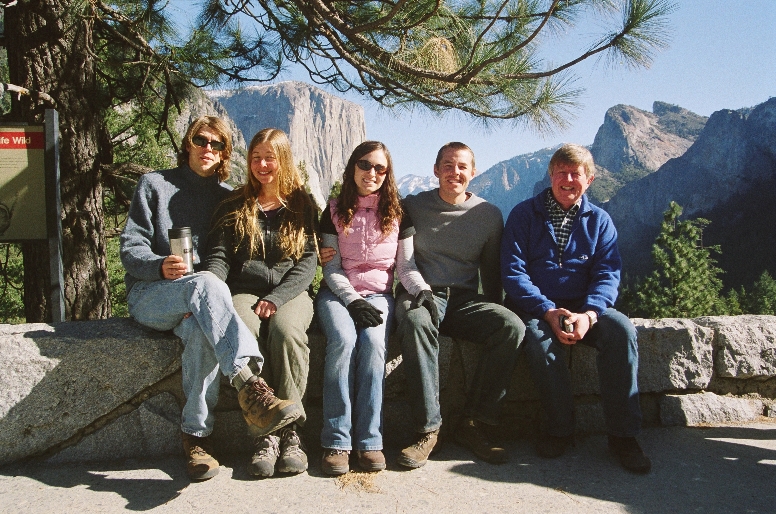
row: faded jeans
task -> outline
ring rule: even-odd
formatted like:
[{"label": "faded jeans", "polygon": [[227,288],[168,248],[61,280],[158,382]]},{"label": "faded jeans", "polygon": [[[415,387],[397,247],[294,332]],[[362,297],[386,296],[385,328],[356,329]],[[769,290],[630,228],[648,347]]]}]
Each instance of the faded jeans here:
[{"label": "faded jeans", "polygon": [[[183,390],[186,400],[182,413],[182,432],[199,437],[206,437],[212,432],[214,423],[213,410],[218,400],[220,383],[218,374],[219,370],[231,380],[253,357],[260,370],[264,362],[255,338],[237,315],[233,306],[230,292],[226,284],[210,272],[203,271],[174,280],[143,281],[135,283],[127,297],[129,313],[138,322],[148,327],[162,331],[172,330],[181,338],[184,348],[181,358],[182,362]],[[193,314],[184,319],[187,313]]]},{"label": "faded jeans", "polygon": [[313,303],[306,291],[276,309],[276,313],[265,320],[260,319],[253,310],[260,297],[250,294],[237,294],[232,298],[235,310],[246,324],[254,340],[258,340],[259,347],[266,360],[261,376],[274,389],[276,397],[294,401],[302,411],[302,416],[295,421],[299,426],[304,425],[306,418],[302,401],[306,391],[309,368],[309,351],[307,331],[313,318]]},{"label": "faded jeans", "polygon": [[386,348],[393,320],[394,300],[392,294],[373,294],[363,298],[383,313],[383,323],[378,327],[356,328],[344,303],[329,288],[321,287],[316,300],[317,312],[321,328],[327,340],[324,373],[323,396],[323,426],[320,443],[323,448],[366,451],[383,449],[382,428],[382,414],[385,371]]},{"label": "faded jeans", "polygon": [[412,308],[414,297],[401,289],[397,296],[396,307],[397,333],[401,340],[407,392],[413,415],[413,426],[417,433],[426,433],[439,429],[442,423],[439,399],[439,345],[438,338],[440,334],[469,341],[482,346],[482,352],[466,396],[464,415],[489,425],[497,425],[504,398],[511,380],[517,353],[525,332],[525,326],[516,314],[500,305],[487,301],[485,297],[473,291],[460,289],[434,288],[434,298],[442,321],[438,330],[434,325],[426,308]]},{"label": "faded jeans", "polygon": [[[579,343],[598,349],[597,362],[601,400],[608,433],[620,437],[631,437],[639,434],[642,420],[637,382],[638,358],[637,331],[626,315],[610,307],[599,317],[598,321]],[[533,318],[524,313],[520,313],[526,324],[527,329],[524,345],[530,371],[538,391],[547,418],[545,432],[549,435],[562,437],[574,434],[574,406],[569,369],[565,357],[568,347],[557,340],[548,324],[543,320]]]}]

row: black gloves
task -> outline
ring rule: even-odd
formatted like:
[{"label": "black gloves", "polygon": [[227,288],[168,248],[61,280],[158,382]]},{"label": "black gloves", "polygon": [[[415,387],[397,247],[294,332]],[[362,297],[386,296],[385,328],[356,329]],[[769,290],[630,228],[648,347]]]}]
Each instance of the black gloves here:
[{"label": "black gloves", "polygon": [[430,314],[433,325],[437,328],[439,327],[439,312],[433,297],[433,293],[429,290],[422,290],[417,295],[414,302],[414,307],[425,307]]},{"label": "black gloves", "polygon": [[364,299],[358,299],[347,305],[347,309],[357,328],[366,328],[379,326],[383,321],[380,310],[373,306]]}]

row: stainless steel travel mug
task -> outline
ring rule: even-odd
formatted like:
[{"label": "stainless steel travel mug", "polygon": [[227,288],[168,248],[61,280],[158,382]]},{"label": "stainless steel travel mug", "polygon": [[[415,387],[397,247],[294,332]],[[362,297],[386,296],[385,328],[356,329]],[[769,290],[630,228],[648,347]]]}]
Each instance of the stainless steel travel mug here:
[{"label": "stainless steel travel mug", "polygon": [[190,227],[181,227],[168,229],[168,236],[170,245],[171,253],[181,257],[186,265],[186,274],[189,274],[193,272],[193,245]]}]

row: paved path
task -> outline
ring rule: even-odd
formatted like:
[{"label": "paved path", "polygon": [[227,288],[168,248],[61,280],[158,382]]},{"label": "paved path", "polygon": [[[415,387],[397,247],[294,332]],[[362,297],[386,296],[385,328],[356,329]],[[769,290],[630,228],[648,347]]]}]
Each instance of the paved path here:
[{"label": "paved path", "polygon": [[491,512],[569,513],[604,512],[655,513],[776,513],[776,420],[713,428],[655,428],[645,430],[639,440],[653,462],[653,471],[645,477],[624,472],[607,452],[605,435],[584,436],[565,456],[551,461],[536,457],[528,440],[509,443],[511,462],[499,467],[472,460],[466,451],[449,443],[422,469],[406,472],[391,464],[399,449],[388,449],[389,470],[376,474],[350,473],[341,480],[321,475],[317,453],[313,455],[310,473],[255,481],[245,471],[247,457],[224,460],[219,476],[202,483],[190,484],[184,472],[182,457],[143,461],[131,460],[113,463],[58,465],[31,463],[0,468],[0,512],[17,513],[106,513],[122,511],[252,513],[356,512],[360,513]]}]

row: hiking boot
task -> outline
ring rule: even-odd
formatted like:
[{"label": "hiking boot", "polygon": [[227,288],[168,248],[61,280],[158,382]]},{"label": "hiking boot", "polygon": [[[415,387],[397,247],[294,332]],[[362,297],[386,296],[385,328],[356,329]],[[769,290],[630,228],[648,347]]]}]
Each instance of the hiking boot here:
[{"label": "hiking boot", "polygon": [[300,473],[308,469],[308,458],[304,451],[304,447],[298,434],[297,434],[295,425],[291,425],[281,429],[278,433],[280,440],[280,456],[277,465],[277,471],[283,473]]},{"label": "hiking boot", "polygon": [[259,436],[255,438],[254,443],[255,452],[248,467],[248,472],[252,475],[262,477],[271,477],[274,473],[275,469],[275,465],[280,453],[279,447],[280,439],[277,435],[271,435]]},{"label": "hiking boot", "polygon": [[562,456],[566,451],[569,446],[573,446],[574,442],[574,435],[561,437],[559,436],[545,435],[538,440],[536,444],[536,451],[539,456],[545,458],[556,458]]},{"label": "hiking boot", "polygon": [[461,423],[455,433],[455,441],[460,445],[470,450],[479,458],[491,464],[501,464],[507,462],[508,458],[506,450],[490,441],[486,432],[486,427],[480,422],[470,418],[466,418]]},{"label": "hiking boot", "polygon": [[321,467],[323,472],[328,475],[341,475],[349,472],[349,451],[340,449],[331,449],[325,448],[323,454]]},{"label": "hiking boot", "polygon": [[257,377],[248,381],[241,389],[238,394],[238,401],[246,422],[254,427],[252,434],[262,436],[267,435],[291,423],[301,416],[302,412],[298,405],[292,401],[279,399],[274,395],[274,391],[261,377]]},{"label": "hiking boot", "polygon": [[418,441],[412,445],[402,450],[400,455],[397,460],[400,465],[411,468],[418,468],[424,466],[437,443],[439,431],[438,429],[434,431],[422,434]]},{"label": "hiking boot", "polygon": [[184,450],[187,457],[187,473],[191,480],[204,480],[209,479],[217,475],[219,471],[219,464],[216,459],[212,457],[212,446],[208,437],[197,437],[186,433],[182,433],[182,438]]},{"label": "hiking boot", "polygon": [[648,473],[651,468],[651,462],[642,450],[634,437],[620,437],[608,435],[608,445],[610,450],[618,459],[621,465],[627,470],[636,473]]},{"label": "hiking boot", "polygon": [[384,455],[381,450],[369,450],[365,451],[357,451],[358,459],[358,463],[360,468],[365,471],[372,472],[384,470],[386,467],[386,463]]}]

